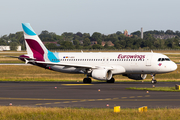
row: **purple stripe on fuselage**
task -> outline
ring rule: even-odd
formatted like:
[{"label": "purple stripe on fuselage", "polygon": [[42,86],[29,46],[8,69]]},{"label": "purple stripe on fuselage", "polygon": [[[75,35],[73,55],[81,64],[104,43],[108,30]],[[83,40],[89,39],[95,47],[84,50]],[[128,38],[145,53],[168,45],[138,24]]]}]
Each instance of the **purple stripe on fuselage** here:
[{"label": "purple stripe on fuselage", "polygon": [[31,49],[33,53],[34,59],[35,57],[37,61],[45,61],[44,58],[44,51],[38,42],[32,39],[26,39],[27,44],[28,44]]}]

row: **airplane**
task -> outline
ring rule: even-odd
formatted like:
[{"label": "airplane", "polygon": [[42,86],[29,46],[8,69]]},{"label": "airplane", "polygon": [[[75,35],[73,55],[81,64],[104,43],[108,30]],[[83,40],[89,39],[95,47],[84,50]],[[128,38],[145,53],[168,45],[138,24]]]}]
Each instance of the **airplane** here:
[{"label": "airplane", "polygon": [[101,52],[94,52],[96,53],[88,52],[62,52],[58,53],[49,51],[44,45],[29,23],[22,23],[23,32],[24,32],[25,43],[27,51],[27,54],[19,56],[18,58],[23,61],[27,64],[27,63],[41,67],[47,69],[60,72],[68,73],[72,73],[85,74],[86,78],[83,79],[83,83],[92,83],[91,77],[97,80],[102,80],[107,81],[107,83],[115,83],[114,75],[122,75],[134,80],[144,80],[147,76],[147,74],[151,74],[152,79],[151,83],[153,84],[157,83],[155,76],[157,74],[168,73],[177,70],[177,65],[166,56],[160,53],[146,52]]}]

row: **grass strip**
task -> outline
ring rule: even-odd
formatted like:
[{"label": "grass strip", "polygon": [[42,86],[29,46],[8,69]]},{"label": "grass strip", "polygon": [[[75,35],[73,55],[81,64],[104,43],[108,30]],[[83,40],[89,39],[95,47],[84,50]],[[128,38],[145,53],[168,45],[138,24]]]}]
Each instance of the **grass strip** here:
[{"label": "grass strip", "polygon": [[25,63],[22,61],[0,61],[0,63],[2,63],[7,64],[5,63],[9,64],[13,64],[20,63]]},{"label": "grass strip", "polygon": [[[72,74],[64,73],[53,71],[46,69],[41,68],[36,66],[26,66],[8,65],[0,65],[0,81],[56,81],[54,82],[61,81],[77,81],[82,82],[83,78],[86,77],[84,74]],[[158,82],[179,82],[180,80],[180,73],[179,75],[180,68],[178,68],[177,71],[165,74],[160,74],[156,75],[156,78]],[[115,75],[114,77],[116,82],[141,82],[141,80],[139,81],[128,79],[127,77],[120,75]],[[146,79],[147,80],[142,80],[145,82],[149,82],[149,84],[151,80],[151,76],[149,74]],[[92,79],[93,81],[98,82],[97,80]],[[105,81],[98,81],[101,82],[107,82]]]},{"label": "grass strip", "polygon": [[125,89],[138,90],[142,90],[155,91],[162,91],[175,92],[180,92],[180,90],[176,90],[175,87],[159,87],[145,88],[147,87],[141,88],[134,87],[130,87]]},{"label": "grass strip", "polygon": [[61,120],[59,119],[64,120],[133,120],[131,119],[138,120],[164,120],[162,119],[169,120],[178,120],[180,115],[180,109],[166,109],[168,108],[160,109],[148,109],[148,111],[142,113],[138,112],[138,109],[120,109],[122,110],[118,113],[114,113],[113,110],[114,109],[101,109],[95,108],[91,109],[83,108],[51,108],[41,107],[35,108],[29,107],[25,107],[5,106],[1,106],[0,109],[0,119],[5,120]]},{"label": "grass strip", "polygon": [[[82,84],[83,80],[84,77],[78,78],[80,79],[76,78],[70,78],[72,77],[68,78],[62,78],[64,79],[58,78],[42,78],[44,77],[40,78],[20,78],[13,77],[9,78],[0,78],[0,82],[6,81],[7,82],[78,82],[76,83],[81,82]],[[123,82],[134,83],[141,82],[139,81],[124,79],[116,79],[115,83],[116,83],[120,82],[119,83]],[[180,82],[180,80],[160,80],[157,82]],[[105,81],[100,80],[96,80],[92,79],[92,82],[97,82],[95,83],[99,82],[102,83],[107,81],[103,80]],[[151,84],[150,80],[151,82],[150,78],[149,80],[145,80],[145,82],[149,82],[147,83]]]}]

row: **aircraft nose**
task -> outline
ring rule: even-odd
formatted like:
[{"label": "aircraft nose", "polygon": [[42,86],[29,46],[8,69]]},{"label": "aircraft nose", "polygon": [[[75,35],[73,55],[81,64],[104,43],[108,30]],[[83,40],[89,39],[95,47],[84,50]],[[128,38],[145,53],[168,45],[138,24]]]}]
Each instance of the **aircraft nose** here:
[{"label": "aircraft nose", "polygon": [[177,67],[176,63],[173,62],[171,65],[171,70],[174,71],[178,68]]}]

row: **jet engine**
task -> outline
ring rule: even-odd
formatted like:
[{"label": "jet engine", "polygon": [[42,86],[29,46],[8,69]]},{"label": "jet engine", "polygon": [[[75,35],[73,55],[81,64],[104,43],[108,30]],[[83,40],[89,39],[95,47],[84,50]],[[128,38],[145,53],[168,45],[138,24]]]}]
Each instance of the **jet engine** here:
[{"label": "jet engine", "polygon": [[126,76],[131,79],[138,80],[144,80],[147,76],[147,74],[123,74],[123,76]]},{"label": "jet engine", "polygon": [[91,75],[94,79],[101,80],[110,80],[112,77],[112,71],[105,68],[103,69],[94,69],[91,74]]}]

